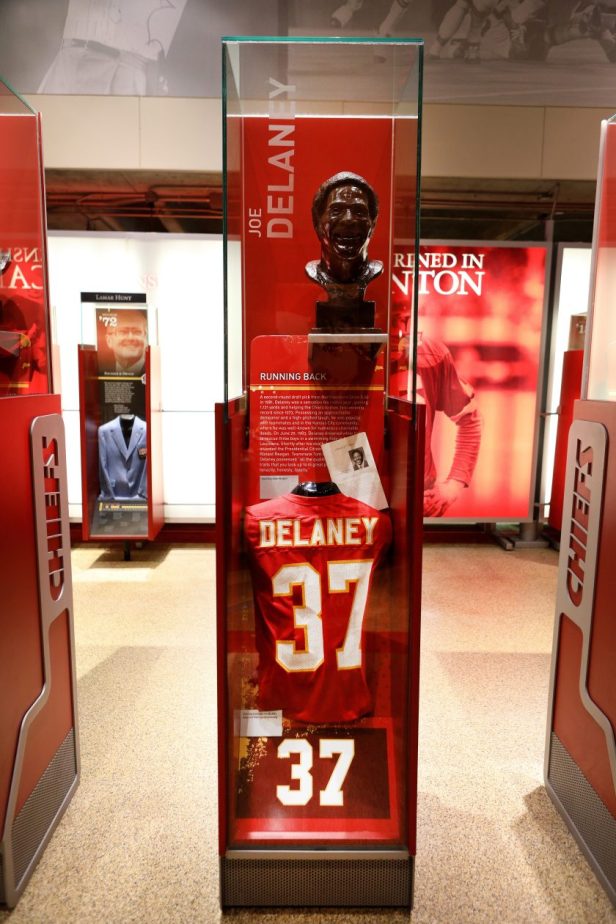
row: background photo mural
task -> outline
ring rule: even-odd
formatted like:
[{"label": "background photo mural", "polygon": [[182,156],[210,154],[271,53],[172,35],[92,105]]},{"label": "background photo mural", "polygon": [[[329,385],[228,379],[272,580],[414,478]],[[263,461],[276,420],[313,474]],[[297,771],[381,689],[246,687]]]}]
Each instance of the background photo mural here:
[{"label": "background photo mural", "polygon": [[[425,102],[551,105],[612,106],[616,87],[616,0],[589,2],[574,0],[412,0],[260,0],[255,4],[238,0],[100,0],[3,0],[0,45],[3,77],[20,93],[111,94],[141,96],[220,96],[220,39],[222,35],[423,37],[427,49],[423,89]],[[376,78],[383,64],[376,53],[366,67]]]},{"label": "background photo mural", "polygon": [[[505,246],[457,243],[426,243],[420,248],[419,287],[418,400],[427,405],[424,516],[485,521],[531,518],[531,500],[538,405],[537,401],[544,306],[546,248],[542,246]],[[408,396],[410,364],[408,330],[412,292],[413,251],[398,245],[394,254],[390,346],[394,368],[390,390],[393,395]]]}]

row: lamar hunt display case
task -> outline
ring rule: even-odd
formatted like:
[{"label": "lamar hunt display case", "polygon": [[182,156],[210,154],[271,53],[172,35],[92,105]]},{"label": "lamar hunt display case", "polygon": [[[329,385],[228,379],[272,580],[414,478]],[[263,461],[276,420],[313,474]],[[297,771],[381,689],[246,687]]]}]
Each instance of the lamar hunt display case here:
[{"label": "lamar hunt display case", "polygon": [[0,903],[14,908],[79,782],[79,767],[70,550],[64,432],[59,395],[51,394],[46,242],[40,117],[0,80],[0,431],[3,440],[0,455],[0,716]]},{"label": "lamar hunt display case", "polygon": [[393,252],[402,242],[417,253],[422,43],[414,40],[223,39],[225,231],[225,401],[217,407],[217,543],[221,906],[412,906],[416,819],[417,738],[424,417],[416,403],[415,363],[410,361],[405,398],[391,398],[388,382],[401,351],[416,356],[416,297],[404,341],[390,333]]},{"label": "lamar hunt display case", "polygon": [[84,539],[153,540],[163,525],[161,444],[160,366],[155,311],[147,306],[145,295],[140,293],[82,292],[82,344],[79,349],[80,415],[83,508],[82,533]]},{"label": "lamar hunt display case", "polygon": [[562,523],[545,762],[546,788],[612,901],[616,906],[616,686],[614,669],[616,662],[616,622],[613,615],[616,596],[616,347],[616,316],[614,312],[614,286],[616,278],[616,117],[602,123],[591,271],[591,288],[580,401],[576,401],[569,436]]}]

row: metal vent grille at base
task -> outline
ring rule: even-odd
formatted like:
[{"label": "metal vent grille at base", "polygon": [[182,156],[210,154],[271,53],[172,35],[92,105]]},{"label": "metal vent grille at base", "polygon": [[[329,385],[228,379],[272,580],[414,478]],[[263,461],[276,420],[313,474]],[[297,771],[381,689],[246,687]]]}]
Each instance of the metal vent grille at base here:
[{"label": "metal vent grille at base", "polygon": [[612,900],[616,905],[616,820],[585,777],[556,735],[552,732],[548,773],[548,781],[568,817],[565,819],[590,861]]},{"label": "metal vent grille at base", "polygon": [[15,886],[17,888],[46,836],[75,780],[77,771],[77,762],[74,730],[71,729],[14,821],[12,829],[12,840]]},{"label": "metal vent grille at base", "polygon": [[413,891],[413,857],[402,859],[253,859],[221,858],[221,903],[223,908],[242,906],[295,907],[411,907]]}]

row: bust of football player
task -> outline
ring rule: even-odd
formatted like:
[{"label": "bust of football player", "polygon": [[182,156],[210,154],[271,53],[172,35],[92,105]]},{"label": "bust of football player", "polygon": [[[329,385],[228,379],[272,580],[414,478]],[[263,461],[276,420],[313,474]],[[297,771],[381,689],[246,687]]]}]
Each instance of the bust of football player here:
[{"label": "bust of football player", "polygon": [[363,177],[349,172],[341,172],[326,180],[318,189],[313,199],[312,212],[313,224],[321,244],[321,260],[308,262],[305,273],[315,282],[323,287],[331,304],[350,306],[363,303],[366,286],[383,271],[382,261],[368,261],[368,244],[374,230],[378,214],[378,200],[373,189]]}]

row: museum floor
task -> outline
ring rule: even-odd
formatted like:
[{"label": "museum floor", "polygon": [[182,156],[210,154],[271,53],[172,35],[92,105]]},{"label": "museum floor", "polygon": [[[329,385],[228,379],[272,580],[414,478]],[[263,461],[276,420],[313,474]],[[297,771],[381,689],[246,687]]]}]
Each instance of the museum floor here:
[{"label": "museum floor", "polygon": [[[214,550],[203,546],[153,546],[122,562],[122,550],[80,545],[73,556],[82,777],[79,788],[15,911],[0,913],[1,924],[216,922],[220,920],[217,883]],[[616,915],[541,785],[557,558],[552,550],[505,552],[497,546],[448,546],[425,548],[420,719],[419,820],[414,924],[574,922],[614,922]],[[242,911],[224,916],[246,922],[350,922],[356,924],[409,921],[409,914],[398,911]]]}]

